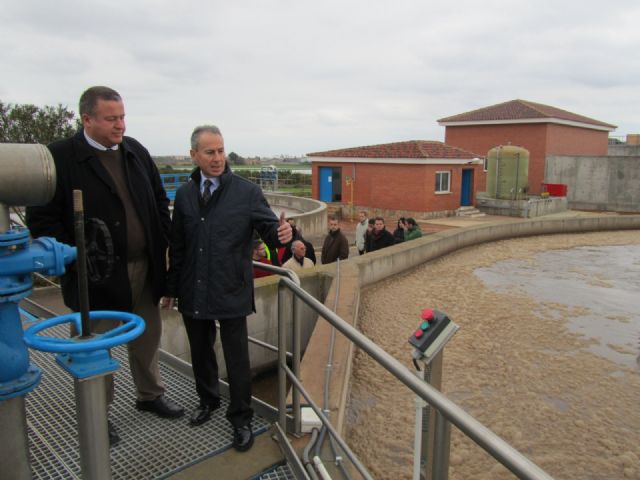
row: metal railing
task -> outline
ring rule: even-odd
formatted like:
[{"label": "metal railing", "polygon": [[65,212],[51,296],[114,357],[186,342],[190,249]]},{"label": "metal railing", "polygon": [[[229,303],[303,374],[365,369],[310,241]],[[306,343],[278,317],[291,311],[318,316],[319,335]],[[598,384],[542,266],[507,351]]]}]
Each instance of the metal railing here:
[{"label": "metal railing", "polygon": [[300,358],[300,342],[295,340],[296,332],[299,332],[299,319],[296,319],[296,305],[298,299],[314,310],[347,338],[437,411],[444,421],[450,422],[519,478],[524,479],[550,480],[552,477],[432,386],[422,381],[401,363],[349,324],[295,283],[287,278],[281,278],[278,287],[278,348],[279,352],[278,393],[279,426],[283,431],[287,432],[286,395],[286,378],[292,382],[293,419],[294,431],[299,432],[301,409],[298,395],[302,394],[356,468],[364,478],[372,478],[365,468],[344,442],[318,406],[314,404],[299,380],[299,372],[295,368],[289,369],[286,362],[286,310],[288,291],[294,295],[293,328],[293,359]]}]

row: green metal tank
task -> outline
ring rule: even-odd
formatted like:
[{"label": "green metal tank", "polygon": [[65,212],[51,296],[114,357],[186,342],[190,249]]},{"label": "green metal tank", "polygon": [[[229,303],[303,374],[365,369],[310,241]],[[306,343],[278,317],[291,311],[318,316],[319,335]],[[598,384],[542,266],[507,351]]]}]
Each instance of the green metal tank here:
[{"label": "green metal tank", "polygon": [[487,180],[486,190],[489,197],[500,199],[515,200],[526,199],[528,191],[528,179],[529,151],[521,147],[508,145],[502,145],[492,148],[488,153]]}]

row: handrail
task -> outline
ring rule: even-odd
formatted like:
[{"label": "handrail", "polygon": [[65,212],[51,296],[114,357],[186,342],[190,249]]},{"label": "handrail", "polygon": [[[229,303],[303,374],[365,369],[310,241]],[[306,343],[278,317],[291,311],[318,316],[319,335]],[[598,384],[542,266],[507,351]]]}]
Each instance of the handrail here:
[{"label": "handrail", "polygon": [[[279,306],[284,304],[284,291],[285,287],[326,320],[357,346],[368,354],[382,366],[421,398],[427,402],[449,421],[458,427],[461,431],[519,478],[535,480],[552,480],[552,477],[501,438],[490,430],[435,388],[420,380],[400,362],[345,321],[295,283],[286,278],[280,278],[278,287],[279,313],[278,317],[279,331],[278,335],[279,347],[279,424],[286,432],[286,396],[286,378],[287,374],[285,349],[286,333],[284,326],[284,309]],[[293,394],[294,398],[302,388],[301,384],[294,382]],[[294,418],[301,413],[293,409]],[[294,370],[293,374],[298,375]]]}]

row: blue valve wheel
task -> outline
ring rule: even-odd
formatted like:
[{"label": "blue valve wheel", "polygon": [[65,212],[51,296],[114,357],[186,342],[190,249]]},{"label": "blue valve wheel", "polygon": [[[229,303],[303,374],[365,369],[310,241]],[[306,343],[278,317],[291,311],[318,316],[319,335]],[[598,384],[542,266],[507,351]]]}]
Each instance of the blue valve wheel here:
[{"label": "blue valve wheel", "polygon": [[25,331],[24,336],[25,343],[30,347],[37,350],[56,353],[79,353],[111,348],[132,341],[144,332],[145,326],[143,319],[139,316],[131,313],[111,311],[90,311],[89,316],[90,320],[97,320],[108,319],[123,322],[120,326],[101,334],[94,334],[89,338],[59,338],[36,335],[49,328],[66,323],[74,323],[77,331],[81,331],[81,314],[77,312],[47,319],[32,326]]}]

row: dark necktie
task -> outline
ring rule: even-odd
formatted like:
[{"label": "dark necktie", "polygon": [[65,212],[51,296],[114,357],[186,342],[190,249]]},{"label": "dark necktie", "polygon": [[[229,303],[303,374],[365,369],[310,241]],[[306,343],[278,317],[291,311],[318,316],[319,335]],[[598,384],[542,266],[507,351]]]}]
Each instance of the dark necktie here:
[{"label": "dark necktie", "polygon": [[211,197],[211,191],[210,186],[211,188],[212,183],[208,178],[204,183],[204,189],[202,195],[202,199],[204,204],[206,205],[210,199]]}]

